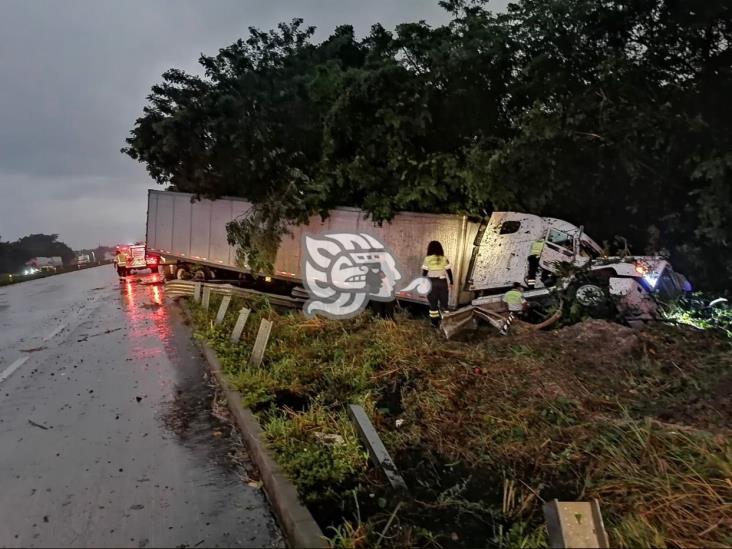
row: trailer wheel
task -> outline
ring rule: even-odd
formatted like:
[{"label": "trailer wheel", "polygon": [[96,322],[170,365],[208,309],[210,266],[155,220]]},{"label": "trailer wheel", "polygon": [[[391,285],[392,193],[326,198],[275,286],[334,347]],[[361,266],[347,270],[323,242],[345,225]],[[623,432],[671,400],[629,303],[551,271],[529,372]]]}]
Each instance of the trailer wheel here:
[{"label": "trailer wheel", "polygon": [[187,270],[181,267],[176,272],[176,279],[181,280],[186,280],[190,279],[190,275]]}]

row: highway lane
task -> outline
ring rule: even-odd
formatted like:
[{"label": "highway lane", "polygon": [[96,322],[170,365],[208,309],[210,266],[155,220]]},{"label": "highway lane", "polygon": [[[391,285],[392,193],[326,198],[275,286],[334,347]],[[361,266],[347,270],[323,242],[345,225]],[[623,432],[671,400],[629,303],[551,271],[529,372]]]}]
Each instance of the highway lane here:
[{"label": "highway lane", "polygon": [[151,284],[150,274],[119,279],[109,265],[10,286],[0,289],[0,547],[143,547],[278,546],[284,543],[264,497],[256,482],[247,482],[250,469],[230,429],[211,414],[211,390],[206,381],[203,361],[176,309],[165,304],[162,285]]}]

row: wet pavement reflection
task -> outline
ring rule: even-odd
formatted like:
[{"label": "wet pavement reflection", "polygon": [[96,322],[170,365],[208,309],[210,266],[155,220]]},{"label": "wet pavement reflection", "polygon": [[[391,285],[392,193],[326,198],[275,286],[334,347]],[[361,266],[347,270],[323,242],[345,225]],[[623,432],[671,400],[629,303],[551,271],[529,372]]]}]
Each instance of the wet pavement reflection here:
[{"label": "wet pavement reflection", "polygon": [[[29,288],[26,298],[11,302],[53,309],[55,296],[61,295],[70,312],[57,320],[62,329],[44,324],[47,334],[26,335],[29,358],[0,385],[0,469],[3,481],[0,493],[0,546],[150,547],[277,546],[284,543],[256,482],[247,483],[249,465],[230,426],[211,414],[213,390],[208,384],[205,366],[178,311],[165,302],[163,285],[159,275],[141,274],[118,279],[111,267],[100,267],[57,277],[53,291]],[[4,322],[22,322],[27,315],[12,305],[0,311]]]}]

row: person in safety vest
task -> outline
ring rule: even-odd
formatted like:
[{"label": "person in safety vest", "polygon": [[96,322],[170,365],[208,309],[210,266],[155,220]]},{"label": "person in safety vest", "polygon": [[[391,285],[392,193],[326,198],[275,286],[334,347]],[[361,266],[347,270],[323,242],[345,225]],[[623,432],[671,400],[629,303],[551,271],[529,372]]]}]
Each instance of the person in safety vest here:
[{"label": "person in safety vest", "polygon": [[524,299],[523,288],[519,282],[514,282],[512,289],[506,292],[503,297],[503,302],[507,305],[509,312],[517,314],[524,311],[529,307],[525,298]]},{"label": "person in safety vest", "polygon": [[428,277],[431,283],[431,288],[428,295],[429,309],[429,314],[431,322],[434,327],[438,327],[441,319],[441,310],[447,309],[449,295],[448,282],[451,287],[453,284],[453,276],[449,260],[445,257],[443,247],[439,241],[432,241],[428,244],[427,253],[422,266],[422,275]]},{"label": "person in safety vest", "polygon": [[120,277],[124,277],[126,275],[127,255],[123,252],[121,250],[117,250],[117,253],[115,257],[115,262],[118,274]]},{"label": "person in safety vest", "polygon": [[531,287],[536,286],[536,279],[540,264],[539,266],[540,257],[544,247],[544,240],[540,239],[532,242],[529,256],[528,257],[528,274],[526,280],[527,285]]},{"label": "person in safety vest", "polygon": [[523,288],[520,283],[515,282],[510,290],[505,293],[502,300],[508,308],[509,314],[500,330],[501,335],[508,335],[509,330],[514,319],[517,316],[523,315],[524,313],[529,307],[523,293]]}]

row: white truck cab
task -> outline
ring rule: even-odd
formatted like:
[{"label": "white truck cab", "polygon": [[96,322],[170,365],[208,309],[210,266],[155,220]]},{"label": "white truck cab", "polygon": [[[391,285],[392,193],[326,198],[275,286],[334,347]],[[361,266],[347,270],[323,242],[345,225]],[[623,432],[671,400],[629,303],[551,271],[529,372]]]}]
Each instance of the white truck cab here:
[{"label": "white truck cab", "polygon": [[659,289],[670,293],[690,290],[688,283],[683,276],[673,272],[670,263],[663,258],[647,256],[607,257],[602,248],[579,227],[562,220],[515,212],[495,212],[477,234],[467,281],[467,289],[482,294],[472,302],[476,306],[500,301],[502,294],[516,282],[525,285],[528,272],[528,260],[534,242],[541,241],[543,246],[539,259],[543,282],[537,281],[536,287],[525,292],[526,300],[547,296],[552,291],[550,287],[563,280],[565,272],[583,268],[586,274],[582,283],[576,290],[576,299],[589,303],[598,296],[614,296],[622,313],[628,318],[641,319],[656,318],[657,303],[652,294]]}]

